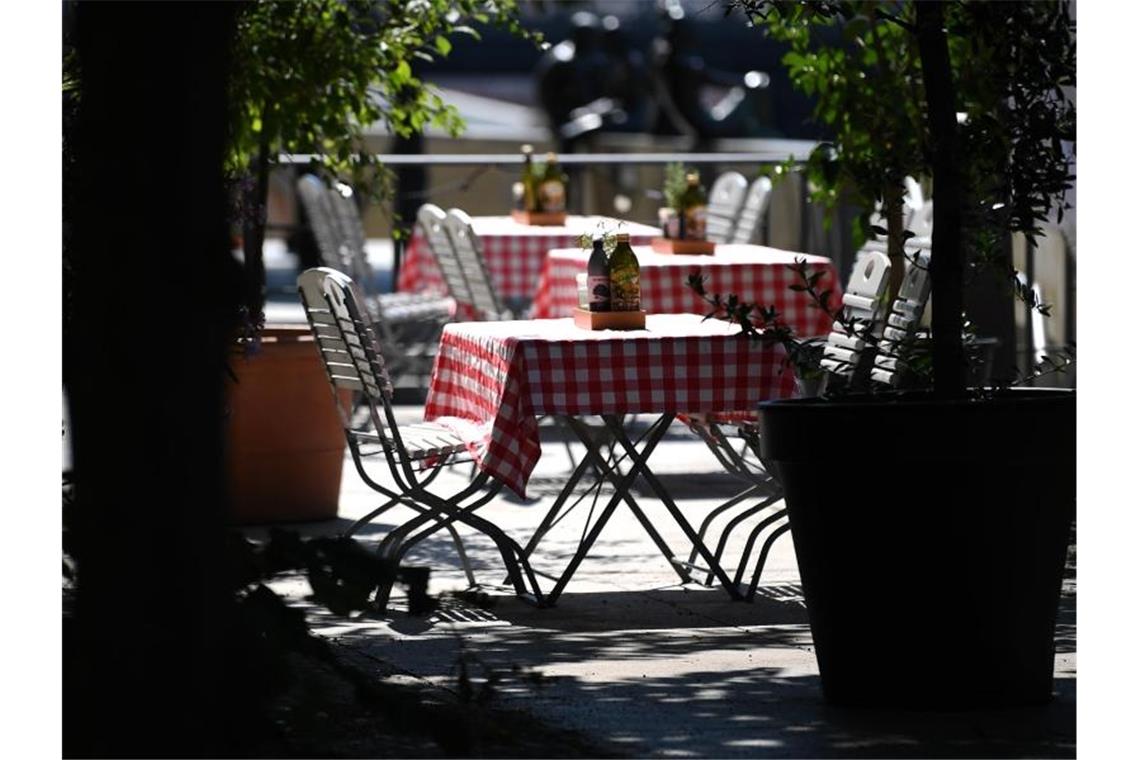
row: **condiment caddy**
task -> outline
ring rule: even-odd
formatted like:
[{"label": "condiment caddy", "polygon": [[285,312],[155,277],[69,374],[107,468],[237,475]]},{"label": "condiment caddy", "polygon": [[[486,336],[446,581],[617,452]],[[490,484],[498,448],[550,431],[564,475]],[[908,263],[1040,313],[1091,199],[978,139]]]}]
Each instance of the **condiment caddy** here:
[{"label": "condiment caddy", "polygon": [[566,176],[558,164],[556,153],[547,153],[545,166],[538,172],[532,161],[533,148],[529,145],[522,145],[523,167],[520,181],[513,185],[514,205],[511,215],[514,220],[522,224],[541,226],[560,226],[566,223]]},{"label": "condiment caddy", "polygon": [[628,233],[617,233],[617,241],[613,252],[607,259],[603,239],[597,236],[593,242],[593,248],[587,267],[585,287],[580,295],[580,304],[574,311],[574,324],[580,328],[594,330],[612,329],[619,330],[644,329],[646,312],[641,309],[640,294],[639,265],[630,245]]},{"label": "condiment caddy", "polygon": [[[716,243],[706,240],[707,196],[699,181],[699,175],[696,171],[685,174],[683,190],[677,187],[681,177],[666,178],[666,197],[671,207],[659,210],[664,237],[655,238],[650,242],[655,252],[667,254],[705,255],[714,254]],[[683,171],[679,164],[667,171],[678,173]]]}]

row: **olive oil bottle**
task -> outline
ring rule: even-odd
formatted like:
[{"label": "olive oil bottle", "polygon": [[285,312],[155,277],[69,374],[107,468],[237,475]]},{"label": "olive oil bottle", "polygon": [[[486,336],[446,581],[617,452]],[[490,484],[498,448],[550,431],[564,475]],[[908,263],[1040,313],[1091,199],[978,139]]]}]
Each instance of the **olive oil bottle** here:
[{"label": "olive oil bottle", "polygon": [[566,178],[557,161],[557,155],[553,152],[547,153],[545,171],[538,186],[538,201],[541,211],[549,213],[563,212],[566,208]]},{"label": "olive oil bottle", "polygon": [[538,210],[536,187],[536,179],[533,172],[532,156],[533,148],[530,144],[525,144],[520,147],[523,155],[523,165],[521,177],[522,193],[522,209],[529,212]]},{"label": "olive oil bottle", "polygon": [[617,233],[616,238],[617,242],[609,261],[610,269],[610,281],[611,311],[636,311],[641,309],[640,295],[639,264],[629,242],[629,233]]}]

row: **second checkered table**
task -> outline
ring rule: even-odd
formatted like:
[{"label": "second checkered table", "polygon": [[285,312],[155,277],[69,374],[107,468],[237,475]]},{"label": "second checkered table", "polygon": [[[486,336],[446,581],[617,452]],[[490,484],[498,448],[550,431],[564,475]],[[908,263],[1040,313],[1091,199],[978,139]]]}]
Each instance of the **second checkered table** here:
[{"label": "second checkered table", "polygon": [[[791,267],[798,258],[806,260],[810,272],[823,272],[818,284],[819,291],[832,290],[830,305],[834,311],[840,305],[841,293],[833,264],[828,258],[754,245],[718,244],[715,255],[674,255],[660,254],[645,246],[633,246],[640,265],[642,308],[651,313],[707,313],[709,308],[687,284],[689,274],[698,272],[706,278],[705,288],[708,293],[735,294],[745,301],[775,307],[782,321],[803,337],[825,335],[831,328],[831,318],[823,311],[814,307],[804,295],[791,289],[800,280]],[[569,316],[577,303],[576,273],[585,271],[589,253],[568,248],[550,251],[541,276],[534,304],[534,317],[541,318]]]},{"label": "second checkered table", "polygon": [[[563,226],[538,226],[521,224],[508,216],[498,217],[489,216],[473,217],[473,226],[482,243],[484,257],[492,280],[502,299],[528,302],[532,299],[549,249],[577,247],[580,235],[621,231],[629,233],[633,244],[648,244],[652,238],[660,234],[660,229],[605,217],[570,215]],[[397,290],[415,292],[425,288],[446,292],[441,273],[418,225],[407,247],[400,269]]]}]

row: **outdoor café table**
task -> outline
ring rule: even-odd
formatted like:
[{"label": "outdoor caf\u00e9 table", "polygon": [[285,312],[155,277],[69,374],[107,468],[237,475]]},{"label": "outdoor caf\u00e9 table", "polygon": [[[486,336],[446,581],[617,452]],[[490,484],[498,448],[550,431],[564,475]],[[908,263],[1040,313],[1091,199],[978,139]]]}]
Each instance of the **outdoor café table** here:
[{"label": "outdoor caf\u00e9 table", "polygon": [[[578,246],[579,237],[584,234],[593,234],[602,230],[610,232],[622,231],[630,233],[632,244],[648,244],[653,237],[661,235],[659,229],[631,222],[624,222],[608,217],[570,215],[562,226],[540,226],[520,224],[508,216],[473,216],[473,226],[482,243],[484,256],[490,276],[501,298],[508,302],[528,304],[533,297],[549,249]],[[415,292],[423,288],[444,292],[446,287],[439,269],[421,230],[417,225],[406,249],[397,280],[397,290]]]},{"label": "outdoor caf\u00e9 table", "polygon": [[[811,272],[824,272],[817,285],[819,291],[832,290],[831,308],[838,308],[841,293],[833,263],[825,257],[792,252],[763,246],[740,244],[718,244],[714,255],[673,255],[657,253],[647,246],[633,246],[640,266],[641,305],[648,313],[708,313],[711,309],[687,284],[688,274],[698,271],[706,277],[705,288],[708,293],[735,294],[745,301],[775,307],[781,319],[800,336],[822,336],[831,330],[831,320],[822,310],[813,307],[804,295],[789,288],[800,280],[790,266],[797,258],[806,259]],[[575,275],[585,271],[589,253],[574,248],[550,250],[536,291],[533,317],[548,318],[570,316],[578,301]]]},{"label": "outdoor caf\u00e9 table", "polygon": [[[639,473],[732,597],[741,596],[647,465],[647,459],[677,414],[753,409],[760,400],[794,396],[794,373],[783,365],[784,351],[779,344],[763,344],[740,337],[738,326],[689,314],[648,315],[645,329],[629,331],[589,331],[576,327],[571,319],[451,323],[444,328],[425,408],[425,419],[474,431],[477,442],[471,452],[477,466],[525,497],[526,483],[541,454],[537,418],[548,414],[563,417],[588,450],[524,551],[529,556],[582,475],[595,467],[616,487],[613,495],[548,596],[549,604],[556,600],[619,503],[624,501],[684,582],[690,576],[628,491]],[[633,464],[624,472],[603,460],[596,442],[580,419],[600,415],[615,444]],[[622,415],[649,414],[658,415],[637,446],[629,438],[621,422]]]}]

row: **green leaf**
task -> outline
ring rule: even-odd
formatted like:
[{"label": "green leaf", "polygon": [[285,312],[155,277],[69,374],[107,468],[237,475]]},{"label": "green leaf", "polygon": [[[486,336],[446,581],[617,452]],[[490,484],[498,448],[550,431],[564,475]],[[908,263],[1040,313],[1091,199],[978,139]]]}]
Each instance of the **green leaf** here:
[{"label": "green leaf", "polygon": [[411,68],[409,64],[406,60],[400,60],[391,76],[391,79],[394,85],[401,85],[407,82],[411,79]]},{"label": "green leaf", "polygon": [[435,38],[435,45],[436,49],[441,55],[446,56],[449,54],[453,47],[451,42],[445,37],[441,35],[437,35]]}]

